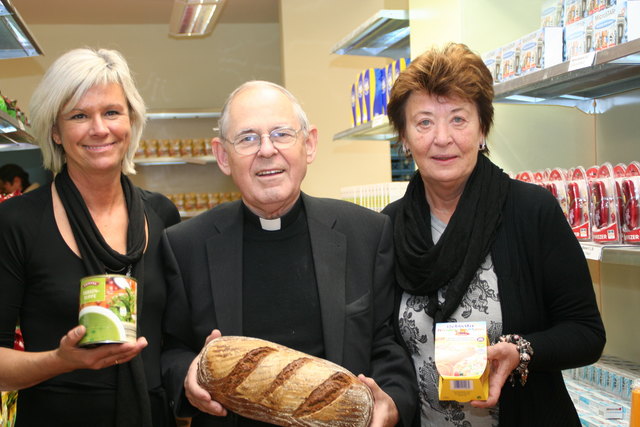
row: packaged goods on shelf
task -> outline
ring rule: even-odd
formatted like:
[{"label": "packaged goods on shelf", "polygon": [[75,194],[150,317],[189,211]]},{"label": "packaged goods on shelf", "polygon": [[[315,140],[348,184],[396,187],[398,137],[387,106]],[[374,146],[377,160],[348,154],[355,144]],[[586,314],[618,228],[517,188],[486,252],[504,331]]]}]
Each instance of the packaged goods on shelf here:
[{"label": "packaged goods on shelf", "polygon": [[610,163],[604,163],[598,170],[598,175],[590,181],[590,194],[592,218],[592,234],[594,242],[603,243],[621,243],[621,234],[620,213],[618,208],[619,192],[614,176],[613,168]]},{"label": "packaged goods on shelf", "polygon": [[519,61],[520,74],[522,75],[561,63],[563,60],[563,31],[562,27],[544,27],[522,37],[518,42],[520,50]]},{"label": "packaged goods on shelf", "polygon": [[623,0],[592,0],[587,2],[586,7],[584,13],[585,16],[592,15],[609,7],[615,6],[617,2],[619,5]]},{"label": "packaged goods on shelf", "polygon": [[500,72],[498,76],[498,81],[506,81],[519,75],[519,57],[520,53],[518,49],[518,41],[514,41],[503,46],[501,50]]},{"label": "packaged goods on shelf", "polygon": [[584,18],[585,11],[583,8],[583,0],[564,0],[563,9],[563,25],[567,26]]},{"label": "packaged goods on shelf", "polygon": [[168,194],[166,195],[176,206],[182,217],[192,217],[197,215],[220,204],[231,201],[240,199],[241,197],[240,193],[236,192],[202,193],[189,192],[191,193],[182,193]]},{"label": "packaged goods on shelf", "polygon": [[384,73],[384,70],[377,68],[370,68],[363,71],[363,104],[364,108],[363,115],[363,123],[373,120],[374,116],[386,114],[386,106],[384,88],[386,85]]},{"label": "packaged goods on shelf", "polygon": [[487,52],[482,55],[483,61],[489,70],[493,78],[494,84],[499,82],[498,76],[500,75],[501,53],[501,49],[497,48]]},{"label": "packaged goods on shelf", "polygon": [[575,57],[593,51],[593,21],[592,17],[588,17],[564,26],[564,38],[565,44],[564,57],[565,61],[569,61]]},{"label": "packaged goods on shelf", "polygon": [[341,199],[347,201],[354,203],[373,210],[379,212],[388,204],[401,198],[405,193],[408,182],[400,181],[383,183],[353,186],[349,186],[341,188]]},{"label": "packaged goods on shelf", "polygon": [[578,166],[570,171],[567,184],[568,220],[576,238],[581,241],[587,241],[591,240],[591,220],[589,198],[589,186],[586,171],[582,166]]},{"label": "packaged goods on shelf", "polygon": [[357,79],[357,100],[359,108],[360,116],[360,123],[365,123],[364,118],[367,116],[364,112],[365,105],[364,104],[364,72],[359,72]]},{"label": "packaged goods on shelf", "polygon": [[410,62],[410,58],[406,58],[402,57],[394,61],[393,65],[394,81],[397,79],[401,72],[405,70],[409,64]]},{"label": "packaged goods on shelf", "polygon": [[640,37],[640,0],[627,0],[627,37],[628,41],[634,40]]},{"label": "packaged goods on shelf", "polygon": [[391,90],[395,81],[394,76],[394,63],[392,62],[385,67],[386,87],[386,99],[389,100],[390,96]]},{"label": "packaged goods on shelf", "polygon": [[135,154],[135,158],[164,158],[168,157],[179,158],[187,158],[207,155],[207,140],[204,138],[196,139],[163,139],[159,140],[153,139],[141,140],[138,149]]},{"label": "packaged goods on shelf", "polygon": [[625,176],[621,180],[623,212],[623,238],[625,243],[634,244],[640,244],[640,163],[636,162],[632,162],[626,167]]},{"label": "packaged goods on shelf", "polygon": [[593,48],[597,51],[618,45],[627,41],[627,9],[625,0],[619,0],[616,5],[597,11],[592,15],[593,23]]},{"label": "packaged goods on shelf", "polygon": [[578,381],[581,385],[604,392],[622,399],[622,403],[630,401],[634,378],[640,377],[640,365],[636,362],[629,361],[613,356],[603,355],[597,363],[564,371],[565,376]]},{"label": "packaged goods on shelf", "polygon": [[562,26],[563,10],[563,0],[548,0],[543,3],[541,9],[541,27],[551,27]]},{"label": "packaged goods on shelf", "polygon": [[554,196],[558,202],[567,220],[569,221],[569,213],[567,193],[567,173],[564,169],[556,168],[551,170],[548,177],[545,181],[545,186]]},{"label": "packaged goods on shelf", "polygon": [[357,90],[357,82],[354,82],[351,87],[351,123],[352,127],[355,126],[359,126],[361,123],[361,116],[358,99]]}]

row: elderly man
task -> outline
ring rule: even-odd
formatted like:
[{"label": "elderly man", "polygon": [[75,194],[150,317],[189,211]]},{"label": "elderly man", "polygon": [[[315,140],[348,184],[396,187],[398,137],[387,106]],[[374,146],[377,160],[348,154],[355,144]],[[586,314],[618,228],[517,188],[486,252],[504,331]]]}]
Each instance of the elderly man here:
[{"label": "elderly man", "polygon": [[302,193],[300,187],[308,166],[315,158],[317,145],[317,129],[310,125],[304,111],[294,96],[282,87],[268,82],[254,81],[243,84],[232,93],[225,104],[219,124],[221,136],[213,139],[212,146],[221,172],[231,176],[242,194],[242,200],[224,204],[167,230],[164,241],[168,280],[173,286],[168,297],[163,374],[177,416],[192,416],[192,426],[219,425],[243,426],[264,424],[229,413],[197,384],[195,374],[199,351],[205,341],[221,334],[250,336],[269,340],[339,364],[356,374],[372,391],[375,402],[371,426],[411,425],[416,403],[417,389],[411,361],[395,339],[392,324],[393,298],[393,257],[391,225],[387,217],[343,201],[315,198]]}]

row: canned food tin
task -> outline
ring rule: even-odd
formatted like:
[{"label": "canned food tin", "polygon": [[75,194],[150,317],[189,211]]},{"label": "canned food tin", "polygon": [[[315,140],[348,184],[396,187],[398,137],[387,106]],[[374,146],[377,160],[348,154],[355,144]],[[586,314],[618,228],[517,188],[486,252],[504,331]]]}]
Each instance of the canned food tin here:
[{"label": "canned food tin", "polygon": [[80,346],[113,343],[135,342],[137,338],[136,327],[136,297],[137,283],[134,278],[122,275],[97,275],[82,278],[80,282],[80,301],[79,324],[84,325],[86,329],[86,333],[79,343]]}]

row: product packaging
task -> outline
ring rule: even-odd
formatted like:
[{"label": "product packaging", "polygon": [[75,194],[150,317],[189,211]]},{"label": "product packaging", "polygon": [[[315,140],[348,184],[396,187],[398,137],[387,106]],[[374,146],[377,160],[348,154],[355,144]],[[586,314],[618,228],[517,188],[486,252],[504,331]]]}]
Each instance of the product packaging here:
[{"label": "product packaging", "polygon": [[363,122],[370,122],[376,116],[385,114],[383,89],[384,85],[384,74],[382,70],[377,68],[370,68],[363,71],[363,101],[364,109]]},{"label": "product packaging", "polygon": [[396,80],[402,71],[404,71],[409,64],[410,62],[410,58],[403,58],[396,59],[393,64],[393,69],[394,75],[393,77],[394,81]]},{"label": "product packaging", "polygon": [[627,37],[628,41],[640,38],[640,0],[627,0]]},{"label": "product packaging", "polygon": [[592,15],[593,23],[593,42],[594,50],[598,51],[621,44],[627,41],[626,8],[626,0],[619,0],[616,5],[606,8],[596,12]]},{"label": "product packaging", "polygon": [[386,95],[387,100],[391,99],[390,98],[390,95],[393,85],[395,81],[394,74],[394,63],[392,62],[385,67],[386,87],[387,94]]},{"label": "product packaging", "polygon": [[630,427],[640,427],[640,378],[636,378],[633,382],[632,388],[631,403]]},{"label": "product packaging", "polygon": [[357,88],[357,81],[352,84],[351,89],[351,111],[352,113],[351,118],[351,122],[352,126],[357,126],[361,124],[361,117],[358,99]]},{"label": "product packaging", "polygon": [[359,72],[357,79],[357,99],[360,115],[360,124],[365,123],[366,114],[365,107],[366,109],[364,98],[364,72]]},{"label": "product packaging", "polygon": [[593,20],[591,16],[586,18],[567,25],[564,27],[564,36],[565,44],[564,57],[565,61],[569,61],[575,57],[593,51]]},{"label": "product packaging", "polygon": [[501,48],[501,56],[500,73],[498,77],[498,81],[506,81],[519,75],[520,52],[519,47],[519,40],[505,45]]},{"label": "product packaging", "polygon": [[627,167],[625,174],[621,184],[623,211],[623,239],[625,243],[634,244],[640,244],[640,163],[636,162],[631,162]]},{"label": "product packaging", "polygon": [[585,10],[583,9],[585,1],[581,0],[564,0],[563,11],[563,25],[566,26],[578,21],[582,19],[585,15]]},{"label": "product packaging", "polygon": [[435,357],[436,367],[440,375],[438,388],[439,394],[439,400],[452,400],[460,402],[466,402],[472,400],[486,400],[488,396],[488,388],[489,368],[487,362],[487,348],[488,344],[486,322],[480,321],[476,322],[459,322],[437,323],[435,333]]},{"label": "product packaging", "polygon": [[600,243],[621,243],[621,234],[619,213],[618,206],[618,190],[616,186],[612,165],[609,163],[604,163],[598,170],[597,177],[591,180],[590,184],[592,223],[592,233],[594,241]]},{"label": "product packaging", "polygon": [[501,54],[501,50],[502,49],[498,48],[485,53],[482,56],[483,61],[489,70],[493,78],[494,83],[499,83],[498,78],[500,74]]},{"label": "product packaging", "polygon": [[567,186],[568,221],[577,239],[581,241],[591,241],[591,227],[589,197],[589,186],[586,172],[583,167],[579,166],[570,171]]},{"label": "product packaging", "polygon": [[563,0],[547,0],[543,2],[541,9],[541,27],[551,27],[562,26],[563,12]]},{"label": "product packaging", "polygon": [[566,181],[567,173],[564,169],[556,168],[551,170],[548,178],[546,181],[546,187],[554,196],[558,202],[565,216],[569,222],[569,213],[567,191],[567,183]]},{"label": "product packaging", "polygon": [[561,63],[563,60],[563,31],[562,27],[543,27],[525,36],[520,39],[520,74],[522,75]]}]

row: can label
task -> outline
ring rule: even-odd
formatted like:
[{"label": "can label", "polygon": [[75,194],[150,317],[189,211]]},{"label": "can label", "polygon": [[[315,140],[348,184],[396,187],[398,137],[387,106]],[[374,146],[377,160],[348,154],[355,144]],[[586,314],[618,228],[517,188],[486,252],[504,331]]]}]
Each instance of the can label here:
[{"label": "can label", "polygon": [[137,338],[136,327],[136,297],[137,283],[134,278],[122,275],[98,275],[81,278],[80,285],[79,325],[85,325],[86,333],[79,343],[80,346],[113,343],[135,342]]}]

